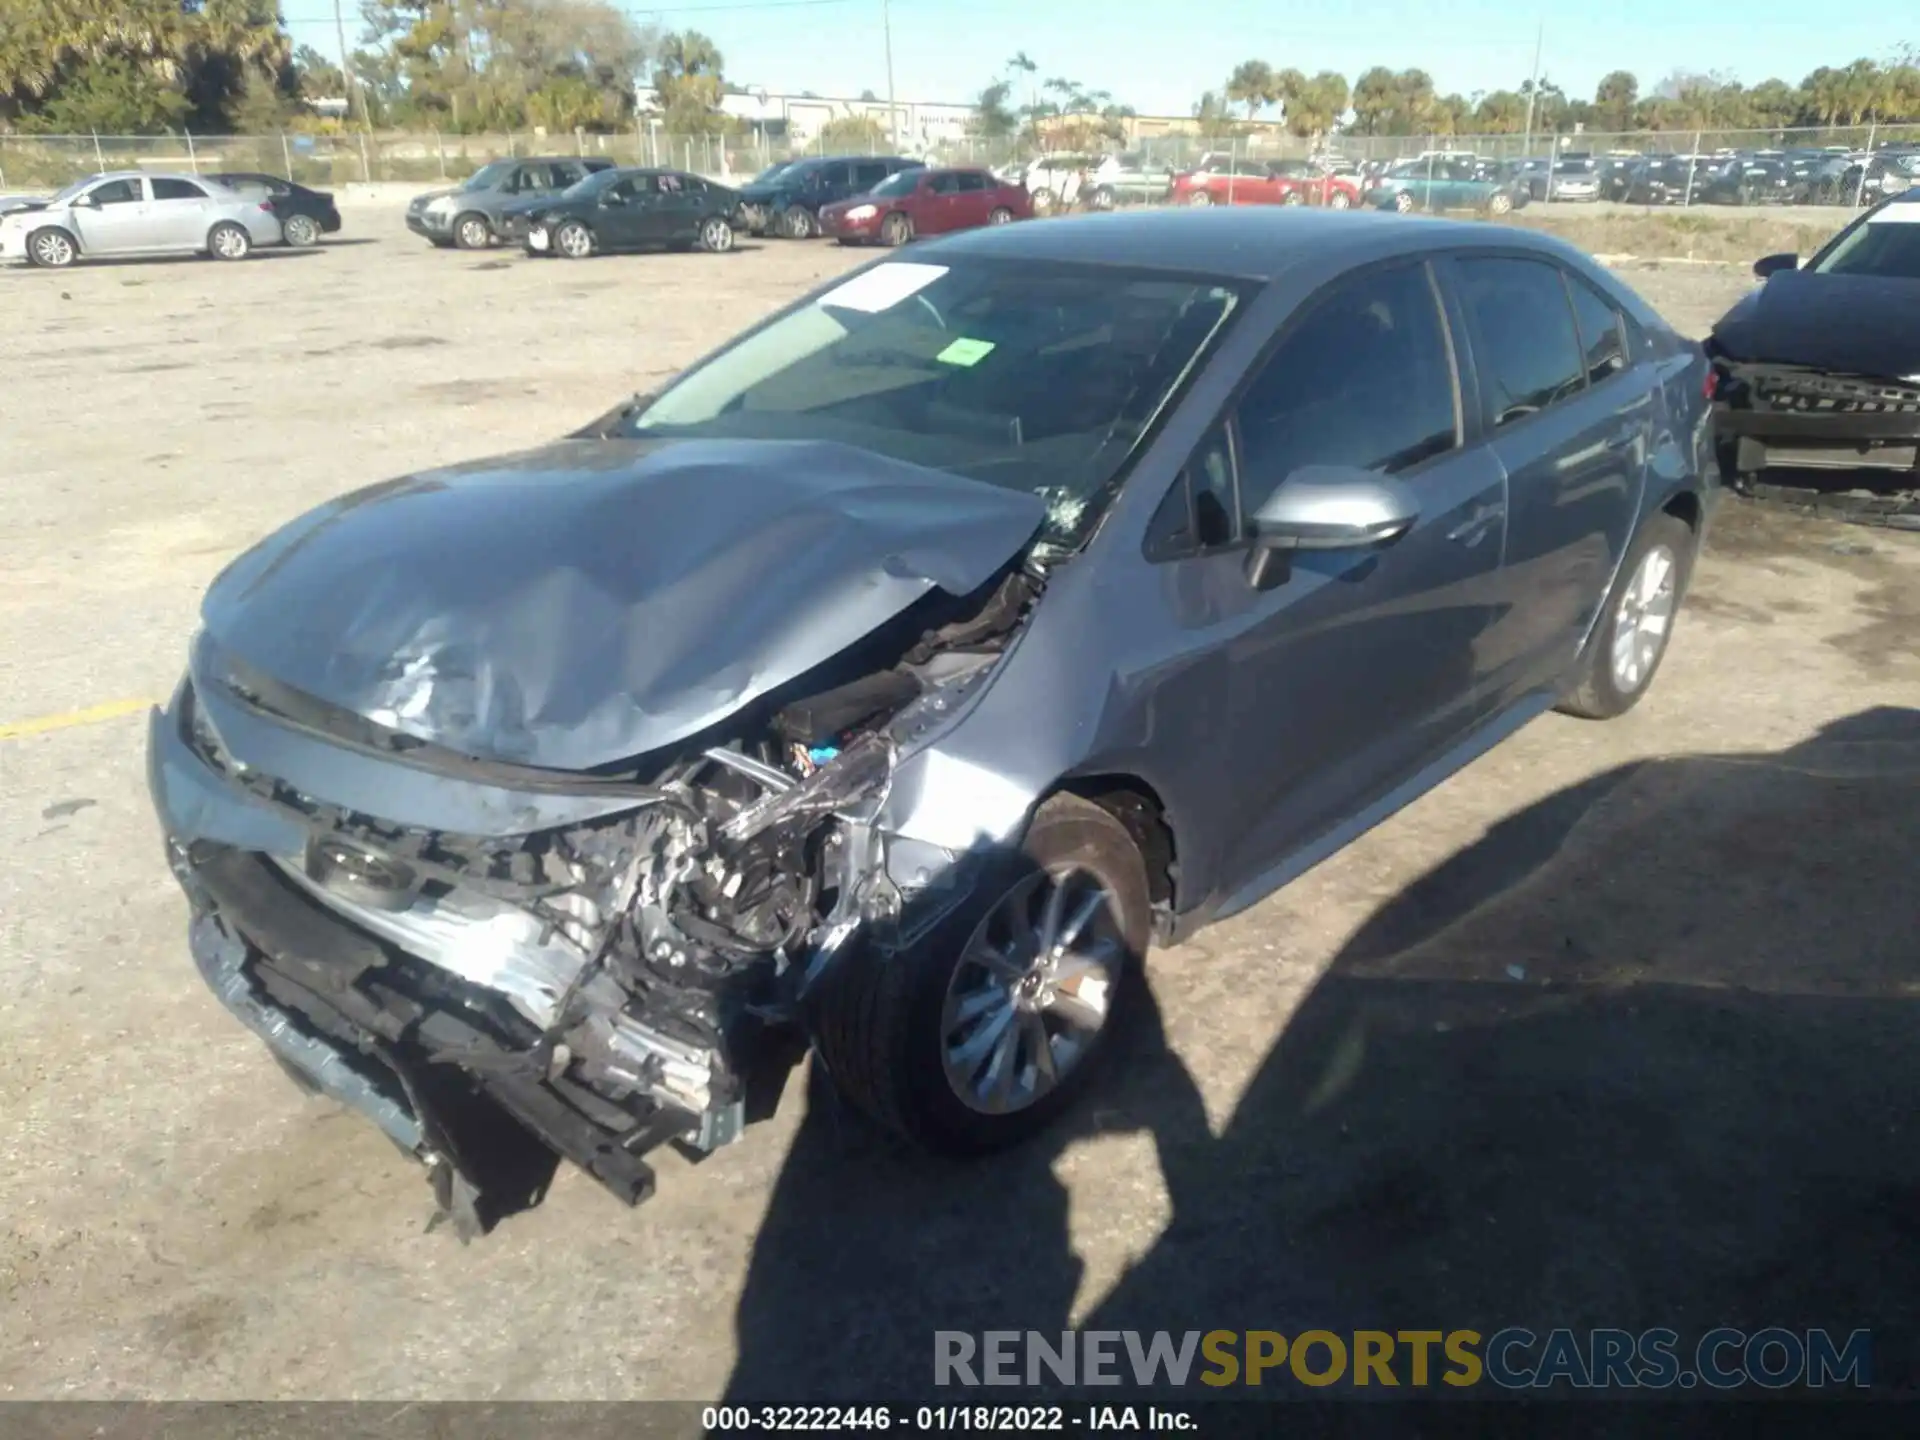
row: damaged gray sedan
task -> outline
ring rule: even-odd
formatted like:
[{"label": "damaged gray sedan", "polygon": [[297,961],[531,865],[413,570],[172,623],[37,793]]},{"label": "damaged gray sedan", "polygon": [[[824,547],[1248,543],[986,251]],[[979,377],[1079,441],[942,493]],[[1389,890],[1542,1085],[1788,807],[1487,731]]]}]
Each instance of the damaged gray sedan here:
[{"label": "damaged gray sedan", "polygon": [[982,1153],[1046,1125],[1093,1076],[1148,949],[1254,902],[1553,704],[1598,717],[1631,707],[1653,677],[1708,513],[1702,357],[1611,276],[1544,236],[1432,221],[1251,211],[1093,218],[967,234],[867,268],[800,301],[646,397],[543,449],[379,484],[320,507],[233,562],[212,585],[181,689],[150,727],[150,779],[202,976],[298,1080],[361,1111],[431,1170],[442,1210],[469,1233],[534,1197],[563,1156],[633,1203],[650,1192],[652,1149],[714,1150],[763,1110],[803,1045],[852,1104],[933,1150]]}]

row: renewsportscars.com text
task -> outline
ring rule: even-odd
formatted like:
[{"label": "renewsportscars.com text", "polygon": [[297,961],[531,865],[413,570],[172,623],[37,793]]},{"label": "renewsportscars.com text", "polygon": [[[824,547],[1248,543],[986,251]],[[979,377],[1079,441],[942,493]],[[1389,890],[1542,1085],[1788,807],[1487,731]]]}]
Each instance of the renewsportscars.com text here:
[{"label": "renewsportscars.com text", "polygon": [[1859,1329],[1842,1336],[1823,1330],[1715,1328],[1690,1339],[1671,1329],[1534,1330],[1510,1326],[1487,1335],[1475,1330],[1306,1330],[1290,1336],[1276,1331],[1004,1331],[935,1333],[934,1381],[938,1386],[1261,1386],[1552,1389],[1772,1389],[1870,1386],[1870,1333]]}]

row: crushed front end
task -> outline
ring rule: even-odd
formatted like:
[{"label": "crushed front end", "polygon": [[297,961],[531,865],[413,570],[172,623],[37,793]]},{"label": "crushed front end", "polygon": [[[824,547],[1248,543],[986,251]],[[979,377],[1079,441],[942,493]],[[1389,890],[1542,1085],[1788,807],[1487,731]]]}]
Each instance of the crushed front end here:
[{"label": "crushed front end", "polygon": [[808,987],[845,947],[883,935],[902,907],[877,816],[903,748],[948,721],[981,686],[1037,590],[1018,568],[999,577],[977,609],[899,649],[863,649],[667,754],[582,774],[472,758],[315,699],[251,668],[202,633],[177,696],[151,719],[149,776],[172,870],[189,897],[192,954],[208,985],[301,1083],[358,1110],[431,1171],[441,1210],[467,1236],[537,1199],[559,1155],[634,1204],[654,1185],[646,1153],[665,1142],[703,1153],[729,1142],[762,1106],[760,1082],[784,1080]]}]

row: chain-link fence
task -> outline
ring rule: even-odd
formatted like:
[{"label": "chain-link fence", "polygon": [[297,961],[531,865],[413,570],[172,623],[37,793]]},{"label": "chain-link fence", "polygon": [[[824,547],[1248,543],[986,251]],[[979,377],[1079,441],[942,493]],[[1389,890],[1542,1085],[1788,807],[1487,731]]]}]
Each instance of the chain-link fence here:
[{"label": "chain-link fence", "polygon": [[[901,150],[933,163],[981,165],[1002,170],[1031,161],[1044,151],[1030,138],[933,137],[894,148],[877,127],[849,143],[826,133],[801,142],[775,134],[674,135],[647,120],[624,132],[466,134],[370,132],[236,136],[60,136],[0,134],[0,192],[46,190],[98,171],[127,168],[266,172],[319,186],[382,181],[426,184],[459,180],[494,159],[556,153],[606,157],[620,164],[669,166],[739,183],[774,164],[806,155]],[[1908,179],[1920,184],[1920,125],[1868,126],[1791,130],[1714,130],[1526,135],[1335,135],[1320,143],[1268,131],[1225,139],[1180,133],[1104,142],[1088,154],[1121,153],[1135,170],[1179,173],[1221,156],[1257,162],[1317,156],[1363,166],[1462,152],[1492,162],[1572,156],[1708,156],[1777,151],[1793,158],[1801,173],[1821,177],[1806,187],[1806,200],[1846,204],[1869,202]],[[1690,186],[1681,203],[1694,203]]]}]

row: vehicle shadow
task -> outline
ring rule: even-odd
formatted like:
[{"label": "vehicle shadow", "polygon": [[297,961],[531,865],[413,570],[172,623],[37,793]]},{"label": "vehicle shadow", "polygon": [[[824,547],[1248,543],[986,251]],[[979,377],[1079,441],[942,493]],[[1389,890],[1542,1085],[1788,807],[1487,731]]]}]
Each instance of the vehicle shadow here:
[{"label": "vehicle shadow", "polygon": [[52,269],[26,264],[7,267],[11,272],[54,278],[83,270],[167,268],[184,265],[236,264],[246,265],[261,261],[275,261],[311,257],[338,242],[330,241],[323,245],[299,248],[278,245],[256,247],[240,262],[220,262],[203,253],[179,253],[91,257],[83,255],[71,266]]},{"label": "vehicle shadow", "polygon": [[[1083,1272],[1075,1233],[1113,1253],[1141,1226],[1140,1206],[1076,1216],[1060,1179],[1072,1140],[1107,1114],[1150,1137],[1172,1213],[1156,1241],[1078,1321],[1085,1330],[1346,1330],[1670,1327],[1693,1340],[1712,1327],[1872,1330],[1874,1389],[1913,1387],[1920,1303],[1920,1165],[1910,1098],[1920,1080],[1916,915],[1910,879],[1920,847],[1920,709],[1860,713],[1783,752],[1659,759],[1608,772],[1515,815],[1386,902],[1337,957],[1286,1025],[1219,1136],[1209,1135],[1181,1059],[1150,1043],[1134,1048],[1083,1128],[994,1161],[940,1168],[838,1140],[828,1107],[809,1115],[771,1199],[738,1311],[739,1355],[728,1398],[802,1400],[931,1393],[935,1330],[1062,1330]],[[1255,1396],[1331,1399],[1416,1393],[1304,1388],[1280,1371]],[[1152,1205],[1153,1188],[1103,1174],[1075,1186]],[[1672,1420],[1649,1411],[1626,1428],[1673,1434]],[[1102,1155],[1101,1164],[1150,1164],[1143,1149]]]}]

